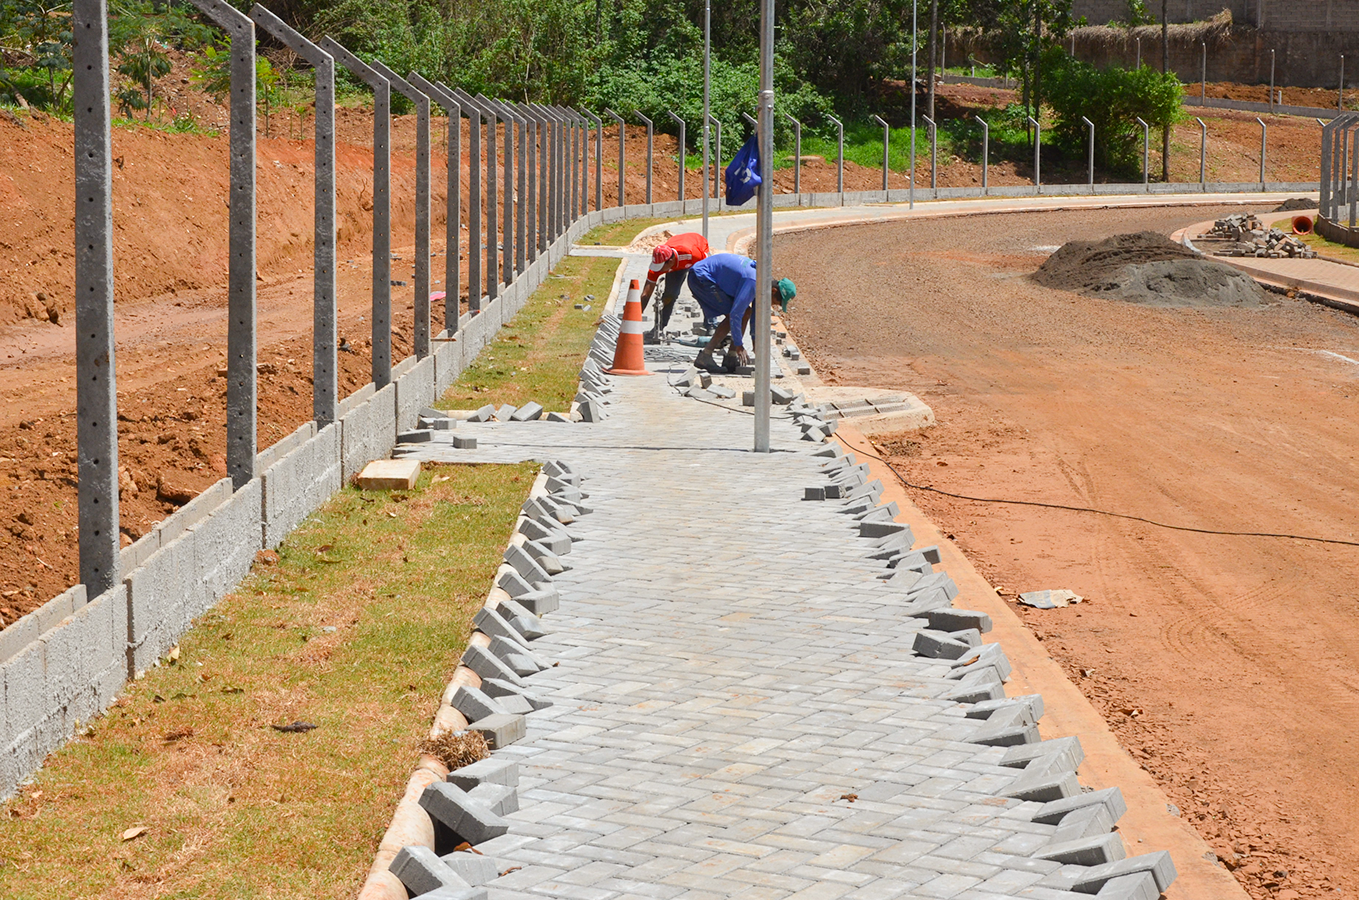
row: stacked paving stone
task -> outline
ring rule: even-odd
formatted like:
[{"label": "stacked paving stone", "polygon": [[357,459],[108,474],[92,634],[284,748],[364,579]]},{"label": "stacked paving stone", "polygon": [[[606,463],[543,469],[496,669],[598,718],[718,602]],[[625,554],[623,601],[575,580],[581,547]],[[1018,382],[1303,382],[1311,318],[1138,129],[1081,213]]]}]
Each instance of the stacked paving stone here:
[{"label": "stacked paving stone", "polygon": [[1213,228],[1208,233],[1208,237],[1221,238],[1231,242],[1229,246],[1214,251],[1215,255],[1238,257],[1276,258],[1316,258],[1316,252],[1298,239],[1277,228],[1265,228],[1257,216],[1247,214],[1229,216],[1215,221]]},{"label": "stacked paving stone", "polygon": [[525,737],[527,715],[553,704],[531,690],[529,679],[550,667],[530,646],[548,633],[540,617],[558,608],[559,599],[552,577],[568,569],[559,556],[569,553],[573,539],[567,527],[589,512],[579,478],[565,463],[547,462],[542,471],[546,482],[537,484],[522,508],[515,534],[505,552],[487,603],[474,617],[473,626],[489,643],[470,640],[460,663],[480,681],[475,685],[455,676],[446,702],[469,722],[467,728],[485,736],[493,756],[450,771],[446,779],[427,786],[418,802],[434,824],[434,846],[406,845],[389,866],[411,895],[440,900],[488,900],[485,885],[511,865],[479,851],[477,846],[509,832],[511,823],[504,817],[519,810],[519,767],[515,761],[494,755]]},{"label": "stacked paving stone", "polygon": [[[610,403],[607,395],[613,392],[612,380],[598,360],[603,350],[598,332],[592,343],[591,350],[579,373],[579,389],[573,401],[572,419],[587,422],[599,422],[608,416],[604,407]],[[616,334],[612,340],[616,342]]]}]

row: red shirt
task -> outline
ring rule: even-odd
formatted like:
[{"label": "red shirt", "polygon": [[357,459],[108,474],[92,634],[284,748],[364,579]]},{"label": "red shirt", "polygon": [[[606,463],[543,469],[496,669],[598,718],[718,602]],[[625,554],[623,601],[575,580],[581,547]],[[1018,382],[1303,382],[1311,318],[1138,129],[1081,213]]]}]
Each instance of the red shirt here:
[{"label": "red shirt", "polygon": [[[709,255],[709,245],[700,233],[683,233],[672,237],[662,245],[672,248],[677,252],[669,271],[685,271]],[[654,262],[648,267],[647,282],[654,285],[662,272],[662,265]]]}]

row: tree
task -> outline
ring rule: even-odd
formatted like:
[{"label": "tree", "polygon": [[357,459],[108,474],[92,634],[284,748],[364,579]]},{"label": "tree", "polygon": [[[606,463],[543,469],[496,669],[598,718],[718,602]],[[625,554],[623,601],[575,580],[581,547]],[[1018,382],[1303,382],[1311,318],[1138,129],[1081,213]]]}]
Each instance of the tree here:
[{"label": "tree", "polygon": [[43,0],[0,0],[0,39],[7,38],[5,47],[32,61],[30,67],[38,70],[46,81],[47,91],[41,105],[61,110],[65,105],[72,78],[71,2],[53,3]]},{"label": "tree", "polygon": [[1137,164],[1140,132],[1134,121],[1139,117],[1154,127],[1168,127],[1180,118],[1183,87],[1174,75],[1164,75],[1149,67],[1096,69],[1093,65],[1065,56],[1058,51],[1049,51],[1046,63],[1050,75],[1048,100],[1056,120],[1054,129],[1056,140],[1077,148],[1083,146],[1088,134],[1082,116],[1095,124],[1097,161],[1104,167],[1132,170]]}]

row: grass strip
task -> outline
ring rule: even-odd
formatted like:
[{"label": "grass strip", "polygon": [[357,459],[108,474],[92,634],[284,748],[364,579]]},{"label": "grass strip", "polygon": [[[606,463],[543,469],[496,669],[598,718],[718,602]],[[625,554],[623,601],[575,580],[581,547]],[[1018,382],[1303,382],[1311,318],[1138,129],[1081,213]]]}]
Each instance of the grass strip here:
[{"label": "grass strip", "polygon": [[[475,409],[489,403],[520,406],[533,399],[549,411],[567,412],[578,388],[578,375],[608,298],[619,260],[600,257],[566,257],[531,297],[529,301],[466,369],[435,406],[442,409]],[[589,305],[590,309],[576,309],[575,304]]]},{"label": "grass strip", "polygon": [[[537,466],[428,466],[413,491],[364,493],[347,487],[298,528],[273,555],[264,553],[245,582],[196,624],[162,666],[152,669],[82,736],[51,757],[34,782],[0,809],[0,896],[21,900],[56,898],[352,898],[358,890],[415,762],[440,693],[455,668]],[[299,721],[315,729],[276,731]]]}]

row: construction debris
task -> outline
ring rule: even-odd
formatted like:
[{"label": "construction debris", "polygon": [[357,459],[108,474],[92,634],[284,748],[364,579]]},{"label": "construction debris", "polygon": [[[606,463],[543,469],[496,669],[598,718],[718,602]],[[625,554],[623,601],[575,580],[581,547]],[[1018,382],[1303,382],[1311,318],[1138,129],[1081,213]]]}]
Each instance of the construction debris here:
[{"label": "construction debris", "polygon": [[1276,258],[1294,258],[1311,259],[1317,256],[1316,252],[1301,241],[1277,228],[1266,229],[1258,217],[1252,214],[1239,214],[1216,220],[1213,227],[1205,236],[1224,240],[1228,243],[1213,250],[1214,255],[1238,257]]}]

